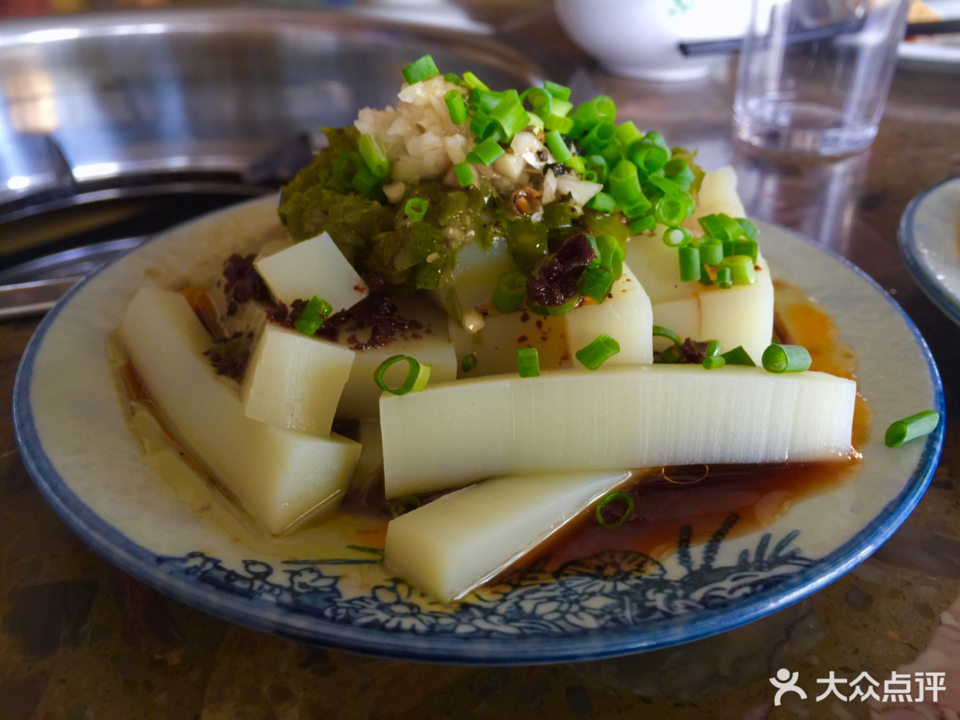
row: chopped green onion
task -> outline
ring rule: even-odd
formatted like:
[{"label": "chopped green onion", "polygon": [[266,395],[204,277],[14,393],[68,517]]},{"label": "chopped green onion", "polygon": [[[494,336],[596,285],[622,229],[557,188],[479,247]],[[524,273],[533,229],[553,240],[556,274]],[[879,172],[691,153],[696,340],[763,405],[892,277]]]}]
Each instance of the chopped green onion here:
[{"label": "chopped green onion", "polygon": [[544,131],[544,120],[535,115],[529,115],[530,122],[529,126],[537,130]]},{"label": "chopped green onion", "polygon": [[501,314],[507,314],[518,312],[523,306],[526,295],[526,287],[527,277],[518,270],[509,270],[500,274],[497,279],[493,299],[494,308]]},{"label": "chopped green onion", "polygon": [[365,163],[372,173],[379,179],[384,179],[389,176],[390,166],[384,152],[377,141],[368,134],[362,134],[357,147]]},{"label": "chopped green onion", "polygon": [[689,168],[687,161],[681,158],[673,158],[666,163],[663,169],[665,176],[675,175],[681,173]]},{"label": "chopped green onion", "polygon": [[415,275],[414,280],[417,289],[434,289],[438,286],[444,267],[444,262],[440,260],[421,264]]},{"label": "chopped green onion", "polygon": [[698,222],[705,234],[716,238],[722,241],[728,239],[726,229],[724,225],[717,214],[712,214],[698,218]]},{"label": "chopped green onion", "polygon": [[[575,114],[572,117],[574,124],[572,128],[565,135],[572,140],[579,140],[589,129],[582,120],[578,119]],[[554,108],[556,109],[556,102]]]},{"label": "chopped green onion", "polygon": [[654,212],[657,222],[667,226],[678,226],[694,212],[694,203],[692,197],[687,194],[674,193],[665,195],[655,204]]},{"label": "chopped green onion", "polygon": [[599,265],[590,265],[583,272],[578,282],[578,289],[582,295],[589,297],[601,304],[606,299],[615,280],[613,274],[607,269]]},{"label": "chopped green onion", "polygon": [[744,231],[738,223],[726,214],[721,213],[705,216],[698,219],[698,221],[705,234],[709,235],[723,241],[730,241],[738,239],[744,235]]},{"label": "chopped green onion", "polygon": [[373,198],[379,194],[382,183],[382,179],[377,177],[367,166],[364,162],[352,178],[351,187],[367,197]]},{"label": "chopped green onion", "polygon": [[731,280],[734,285],[746,285],[755,284],[756,280],[756,276],[753,259],[749,256],[745,255],[731,255],[724,258],[720,264],[719,268],[729,268],[731,273]]},{"label": "chopped green onion", "polygon": [[[604,528],[610,530],[615,530],[619,528],[627,522],[634,508],[634,501],[628,494],[621,492],[614,492],[607,495],[597,503],[595,512],[598,523]],[[602,510],[611,503],[616,503],[624,505],[624,510],[620,518],[615,523],[608,523],[602,515]]]},{"label": "chopped green onion", "polygon": [[444,73],[443,77],[445,81],[455,85],[461,86],[465,85],[463,81],[460,77],[455,74],[451,73]]},{"label": "chopped green onion", "polygon": [[575,114],[577,119],[583,123],[586,129],[590,129],[603,121],[615,122],[616,116],[616,106],[614,102],[609,96],[597,96],[589,101],[578,106]]},{"label": "chopped green onion", "polygon": [[616,139],[621,146],[628,147],[642,138],[643,134],[638,130],[632,121],[628,121],[616,127]]},{"label": "chopped green onion", "polygon": [[701,250],[701,270],[699,280],[700,283],[705,286],[709,286],[713,284],[713,280],[710,274],[709,269],[707,264],[702,261],[703,254],[702,252],[702,248],[698,248]]},{"label": "chopped green onion", "polygon": [[[429,380],[431,372],[431,365],[421,364],[414,358],[402,354],[393,356],[383,361],[374,372],[374,380],[381,389],[395,395],[405,395],[411,392],[418,392],[425,388]],[[399,387],[393,389],[387,385],[384,376],[388,369],[397,363],[407,361],[409,368],[407,377]]]},{"label": "chopped green onion", "polygon": [[626,217],[632,220],[645,214],[651,205],[640,189],[639,180],[636,166],[628,160],[620,160],[609,174],[608,181],[610,192],[617,201]]},{"label": "chopped green onion", "polygon": [[722,243],[725,255],[740,255],[749,256],[755,265],[757,261],[758,255],[758,245],[755,240],[747,239],[739,239],[741,240],[729,241]]},{"label": "chopped green onion", "polygon": [[616,133],[616,128],[612,122],[602,122],[593,127],[579,142],[581,147],[589,154],[597,153],[611,143],[615,143]]},{"label": "chopped green onion", "polygon": [[669,150],[669,148],[662,134],[657,131],[649,131],[644,137],[644,139],[661,148]]},{"label": "chopped green onion", "polygon": [[699,249],[688,245],[681,247],[678,252],[679,256],[680,276],[681,282],[695,281],[700,279],[701,264],[700,262]]},{"label": "chopped green onion", "polygon": [[501,128],[503,141],[508,142],[520,131],[527,127],[530,123],[530,115],[525,111],[519,98],[506,94],[500,101],[497,106],[489,112],[490,119],[496,122]]},{"label": "chopped green onion", "polygon": [[523,378],[530,377],[538,377],[540,374],[539,357],[536,348],[516,348],[516,354],[517,358],[519,375]]},{"label": "chopped green onion", "polygon": [[544,122],[544,129],[548,131],[556,130],[562,135],[566,134],[572,129],[574,122],[572,119],[565,117],[561,117],[554,114],[548,117]]},{"label": "chopped green onion", "polygon": [[754,367],[755,363],[742,346],[738,346],[732,350],[722,354],[720,357],[724,359],[726,364],[740,366],[749,366]]},{"label": "chopped green onion", "polygon": [[572,169],[582,176],[585,172],[585,167],[583,158],[580,156],[572,156],[563,163],[568,167]]},{"label": "chopped green onion", "polygon": [[553,115],[560,117],[568,117],[569,113],[573,109],[573,105],[569,101],[555,98],[553,104]]},{"label": "chopped green onion", "polygon": [[478,79],[476,75],[468,71],[463,74],[463,83],[468,87],[474,89],[489,90],[488,86]]},{"label": "chopped green onion", "polygon": [[550,81],[544,81],[544,89],[558,100],[564,101],[568,101],[571,93],[570,88]]},{"label": "chopped green onion", "polygon": [[758,230],[755,224],[747,218],[737,218],[736,221],[740,226],[746,236],[750,239],[756,241],[758,234]]},{"label": "chopped green onion", "polygon": [[423,219],[429,207],[429,202],[425,199],[417,197],[409,199],[405,205],[405,213],[408,218],[414,221],[418,221]]},{"label": "chopped green onion", "polygon": [[644,139],[634,143],[628,150],[628,158],[633,162],[647,174],[652,174],[657,172],[663,168],[669,160],[669,151]]},{"label": "chopped green onion", "polygon": [[470,372],[476,368],[478,362],[476,354],[472,353],[463,358],[461,365],[461,370],[465,373]]},{"label": "chopped green onion", "polygon": [[678,186],[673,182],[657,174],[649,174],[646,178],[646,182],[660,192],[666,195],[682,192]]},{"label": "chopped green onion", "polygon": [[453,170],[455,176],[462,187],[468,187],[473,184],[475,178],[473,170],[467,162],[462,162],[454,166]]},{"label": "chopped green onion", "polygon": [[295,321],[294,326],[298,331],[305,335],[311,336],[315,335],[323,323],[332,313],[333,309],[329,302],[314,295],[301,312],[299,318]]},{"label": "chopped green onion", "polygon": [[576,352],[574,357],[589,370],[596,370],[607,360],[614,355],[620,352],[620,345],[615,339],[606,334],[601,334],[593,341]]},{"label": "chopped green onion", "polygon": [[603,213],[611,213],[615,211],[617,207],[615,199],[609,194],[603,192],[599,192],[587,203],[587,207]]},{"label": "chopped green onion", "polygon": [[559,131],[555,129],[546,133],[545,140],[547,146],[557,161],[562,162],[569,160],[572,155],[570,150],[562,138]]},{"label": "chopped green onion", "polygon": [[[596,172],[592,170],[585,170],[582,174],[582,179],[585,181],[594,183],[597,182],[598,177]],[[589,207],[589,200],[588,205]]]},{"label": "chopped green onion", "polygon": [[812,362],[809,352],[803,346],[771,344],[764,352],[762,356],[762,366],[770,373],[800,372],[808,370]]},{"label": "chopped green onion", "polygon": [[701,242],[699,246],[701,258],[701,262],[708,265],[719,265],[723,259],[724,255],[724,248],[722,242],[714,238],[706,237]]},{"label": "chopped green onion", "polygon": [[613,167],[624,158],[623,154],[619,146],[616,142],[611,142],[602,146],[597,154],[604,158],[608,167]]},{"label": "chopped green onion", "polygon": [[669,227],[664,229],[662,240],[669,247],[684,247],[690,244],[692,237],[690,231],[683,227]]},{"label": "chopped green onion", "polygon": [[661,170],[670,160],[670,151],[657,145],[652,145],[643,162],[643,168],[650,175]]},{"label": "chopped green onion", "polygon": [[652,333],[654,337],[662,337],[667,339],[678,346],[683,346],[683,340],[673,331],[667,328],[657,325],[652,325]]},{"label": "chopped green onion", "polygon": [[720,355],[721,345],[720,341],[713,340],[709,340],[707,346],[706,353],[707,357],[715,357]]},{"label": "chopped green onion", "polygon": [[505,96],[503,92],[496,92],[483,89],[473,89],[470,93],[470,105],[474,110],[488,113],[496,107]]},{"label": "chopped green onion", "polygon": [[629,224],[629,229],[632,235],[637,235],[643,232],[655,230],[656,222],[654,216],[646,216],[631,221]]},{"label": "chopped green onion", "polygon": [[439,74],[439,71],[434,61],[430,55],[425,55],[402,70],[402,73],[407,82],[411,85]]},{"label": "chopped green onion", "polygon": [[608,176],[608,169],[609,165],[606,160],[602,155],[594,154],[585,157],[584,161],[587,169],[592,170],[597,173],[597,181],[601,183],[606,183]]},{"label": "chopped green onion", "polygon": [[660,364],[679,364],[683,356],[682,350],[679,349],[679,346],[673,345],[657,355],[655,359],[655,363]]},{"label": "chopped green onion", "polygon": [[445,103],[448,109],[451,121],[457,126],[465,122],[467,118],[467,109],[461,93],[458,89],[452,89],[444,95]]},{"label": "chopped green onion", "polygon": [[520,95],[520,103],[529,102],[531,108],[530,112],[545,121],[552,115],[553,97],[550,93],[545,90],[536,88],[530,88]]},{"label": "chopped green onion", "polygon": [[390,509],[390,515],[395,518],[420,508],[422,504],[419,498],[411,495],[397,498],[391,502]]},{"label": "chopped green onion", "polygon": [[716,274],[716,285],[723,289],[729,289],[733,284],[731,271],[729,267],[718,267]]},{"label": "chopped green onion", "polygon": [[492,139],[496,141],[500,140],[501,131],[499,126],[495,121],[491,119],[486,111],[481,110],[477,110],[472,119],[469,126],[470,131],[478,142],[488,139]]},{"label": "chopped green onion", "polygon": [[528,300],[527,306],[530,311],[541,316],[560,316],[576,308],[581,299],[580,295],[575,295],[561,305],[542,305]]},{"label": "chopped green onion", "polygon": [[471,152],[467,154],[466,163],[475,163],[490,166],[494,162],[505,154],[505,152],[498,142],[492,138],[488,138],[475,147]]},{"label": "chopped green onion", "polygon": [[689,191],[695,179],[695,175],[689,167],[687,161],[681,158],[676,158],[667,162],[663,169],[665,177],[676,184],[684,191]]},{"label": "chopped green onion", "polygon": [[939,414],[932,410],[927,410],[891,424],[885,434],[885,444],[889,447],[894,448],[919,437],[929,434],[937,428],[940,418]]},{"label": "chopped green onion", "polygon": [[722,356],[707,356],[702,362],[702,367],[708,370],[716,369],[725,365],[726,363]]},{"label": "chopped green onion", "polygon": [[619,242],[615,237],[608,235],[603,235],[596,238],[600,259],[600,265],[611,272],[615,280],[619,280],[622,275],[623,265],[625,258],[625,253]]}]

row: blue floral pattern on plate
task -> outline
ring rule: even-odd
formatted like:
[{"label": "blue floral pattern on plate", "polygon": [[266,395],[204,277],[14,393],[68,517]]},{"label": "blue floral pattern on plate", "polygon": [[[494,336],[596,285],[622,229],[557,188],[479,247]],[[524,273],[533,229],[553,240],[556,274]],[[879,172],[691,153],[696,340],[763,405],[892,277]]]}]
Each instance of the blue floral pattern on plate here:
[{"label": "blue floral pattern on plate", "polygon": [[[493,596],[461,603],[453,609],[426,609],[414,597],[416,591],[400,579],[374,586],[368,595],[349,597],[339,589],[341,576],[334,569],[343,562],[302,561],[283,564],[284,582],[271,581],[275,568],[260,560],[244,560],[242,570],[227,567],[222,561],[198,551],[179,557],[158,558],[160,566],[169,566],[198,581],[242,597],[264,599],[290,610],[309,614],[340,624],[422,635],[537,636],[574,634],[669,618],[707,609],[720,609],[755,592],[772,589],[801,570],[816,564],[793,545],[800,533],[794,530],[770,547],[773,538],[768,532],[760,536],[753,553],[743,549],[734,565],[713,565],[724,536],[718,534],[699,549],[689,548],[689,527],[683,529],[678,540],[683,576],[671,578],[662,564],[641,553],[629,551],[605,552],[589,558],[568,562],[549,574],[535,566],[514,574],[503,586],[493,588]],[[699,564],[694,561],[694,549],[700,556]],[[323,566],[333,566],[334,572],[326,572]],[[377,563],[377,559],[352,563]]]}]

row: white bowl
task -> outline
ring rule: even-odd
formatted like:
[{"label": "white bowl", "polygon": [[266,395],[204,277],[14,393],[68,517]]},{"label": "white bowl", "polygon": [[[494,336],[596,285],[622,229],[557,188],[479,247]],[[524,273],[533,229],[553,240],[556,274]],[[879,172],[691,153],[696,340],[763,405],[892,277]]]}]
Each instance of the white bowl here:
[{"label": "white bowl", "polygon": [[597,59],[614,74],[638,78],[660,80],[687,80],[705,76],[725,56],[686,57],[679,51],[678,43],[742,37],[749,25],[752,0],[555,0],[556,11],[563,28],[579,46]]}]

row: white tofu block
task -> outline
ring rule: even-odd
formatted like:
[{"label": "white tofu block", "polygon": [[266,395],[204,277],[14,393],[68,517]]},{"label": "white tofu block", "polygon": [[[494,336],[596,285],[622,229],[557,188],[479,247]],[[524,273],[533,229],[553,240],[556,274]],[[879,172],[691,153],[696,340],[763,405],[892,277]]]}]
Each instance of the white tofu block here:
[{"label": "white tofu block", "polygon": [[656,235],[640,235],[632,237],[626,244],[625,255],[625,263],[634,273],[653,305],[689,298],[696,294],[698,282],[680,282],[678,250],[665,245],[660,235],[662,228],[658,228]]},{"label": "white tofu block", "polygon": [[723,353],[741,345],[758,366],[765,349],[771,344],[774,316],[774,293],[769,266],[762,257],[758,259],[755,284],[722,289],[712,286],[701,286],[698,292],[700,311],[700,340],[719,340]]},{"label": "white tofu block", "polygon": [[629,479],[629,471],[607,470],[598,472],[542,474],[496,478],[453,492],[388,523],[383,564],[405,580],[447,602],[461,597],[535,547],[597,500]]},{"label": "white tofu block", "polygon": [[[404,318],[417,320],[421,324],[421,328],[401,333],[395,341],[381,348],[356,352],[350,376],[344,388],[337,411],[337,416],[359,419],[368,418],[379,419],[379,399],[383,392],[373,379],[374,372],[383,361],[395,355],[401,354],[413,357],[422,363],[431,365],[431,384],[450,381],[456,378],[457,365],[455,351],[449,340],[446,313],[424,300],[416,297],[397,300],[398,314]],[[402,384],[409,367],[407,363],[394,365],[385,375],[385,379],[392,387]],[[348,330],[341,331],[338,341],[346,347],[350,336],[355,334],[362,343],[369,337],[369,330],[356,332]]]},{"label": "white tofu block", "polygon": [[607,299],[601,304],[585,304],[561,316],[566,325],[569,345],[574,366],[580,368],[584,367],[576,358],[575,353],[592,342],[601,334],[607,334],[620,344],[620,352],[608,359],[603,366],[651,364],[653,360],[652,332],[653,316],[650,299],[628,266],[624,265],[622,277],[615,282]]},{"label": "white tofu block", "polygon": [[333,434],[327,439],[267,425],[247,417],[237,394],[218,380],[213,367],[202,354],[210,345],[210,337],[181,294],[152,288],[142,288],[129,305],[119,329],[123,343],[147,391],[165,415],[172,430],[252,516],[270,533],[280,534],[299,521],[342,500],[361,450],[359,444]]},{"label": "white tofu block", "polygon": [[[452,381],[457,377],[457,360],[452,342],[433,336],[423,335],[418,339],[411,338],[397,341],[383,347],[355,353],[354,363],[340,399],[337,416],[362,419],[367,418],[375,419],[379,417],[379,401],[383,392],[374,380],[374,373],[383,361],[395,355],[402,354],[412,357],[422,364],[431,365],[430,385]],[[394,365],[385,373],[385,380],[390,387],[401,386],[408,371],[409,365],[405,362]]]},{"label": "white tofu block", "polygon": [[695,219],[712,214],[724,213],[734,218],[746,217],[746,212],[737,192],[737,186],[738,182],[735,170],[730,166],[724,166],[714,171],[706,172],[699,192],[697,206],[694,216],[683,223],[692,230],[702,230]]},{"label": "white tofu block", "polygon": [[[674,331],[683,339],[689,338],[700,339],[700,306],[698,294],[690,297],[652,305],[653,323],[660,326]],[[657,351],[663,351],[674,343],[662,337],[654,337],[653,342],[653,348]]]},{"label": "white tofu block", "polygon": [[257,341],[241,387],[241,396],[246,416],[275,427],[301,431],[322,437],[329,436],[336,409],[353,363],[355,353],[344,346],[304,335],[299,332],[267,323]]},{"label": "white tofu block", "polygon": [[[552,370],[571,366],[566,327],[563,317],[543,317],[527,312],[487,317],[483,328],[476,334],[467,333],[452,317],[449,321],[449,332],[455,348],[458,365],[458,377],[476,377],[517,372],[516,348],[537,348],[541,371]],[[476,355],[477,363],[476,368],[468,373],[463,372],[459,364],[470,354]]]},{"label": "white tofu block", "polygon": [[508,474],[703,463],[749,463],[844,459],[849,455],[856,382],[817,372],[773,375],[758,367],[727,366],[713,371],[694,365],[605,366],[596,371],[561,370],[534,378],[503,376],[462,380],[402,396],[383,397],[380,404],[387,498],[426,493],[462,486],[479,479]]},{"label": "white tofu block", "polygon": [[255,258],[255,263],[284,250],[286,250],[294,246],[294,243],[289,237],[269,242],[261,246]]},{"label": "white tofu block", "polygon": [[[774,314],[772,280],[768,265],[762,256],[758,257],[757,282],[753,285],[721,289],[694,281],[684,283],[679,280],[678,250],[666,246],[659,237],[636,236],[627,243],[626,261],[651,299],[654,324],[671,329],[684,339],[688,337],[701,341],[719,340],[725,352],[742,345],[756,362],[770,343]],[[655,338],[653,348],[658,351],[666,349],[671,343],[663,338]]]},{"label": "white tofu block", "polygon": [[352,306],[367,296],[369,289],[326,232],[317,237],[297,243],[288,248],[256,260],[256,268],[275,297],[289,306],[296,299],[310,300],[314,295],[330,303],[334,313]]}]

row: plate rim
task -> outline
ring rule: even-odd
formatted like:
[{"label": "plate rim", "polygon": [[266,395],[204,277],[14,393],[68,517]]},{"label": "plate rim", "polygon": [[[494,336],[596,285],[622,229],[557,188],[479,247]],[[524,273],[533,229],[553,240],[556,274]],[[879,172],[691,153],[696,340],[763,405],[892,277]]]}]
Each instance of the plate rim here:
[{"label": "plate rim", "polygon": [[923,262],[914,231],[914,223],[916,215],[922,205],[931,195],[945,187],[954,183],[960,186],[960,175],[952,175],[926,188],[911,200],[901,217],[897,233],[898,245],[906,266],[911,275],[925,295],[945,314],[954,322],[960,325],[960,297],[955,297],[945,291],[932,270]]},{"label": "plate rim", "polygon": [[[56,317],[92,279],[139,248],[134,248],[91,274],[66,294],[41,322],[25,349],[15,377],[13,393],[13,429],[21,459],[42,496],[73,533],[110,563],[159,592],[220,619],[296,641],[383,658],[461,665],[516,665],[584,661],[648,651],[697,640],[744,625],[800,601],[844,575],[875,552],[907,518],[922,497],[938,465],[944,444],[945,420],[927,439],[916,467],[899,494],[886,504],[872,520],[843,544],[789,580],[718,609],[698,611],[694,618],[682,615],[658,624],[657,633],[637,632],[637,627],[613,630],[595,630],[558,637],[527,639],[482,639],[466,642],[454,637],[422,636],[340,624],[311,615],[299,616],[264,600],[245,598],[190,580],[183,572],[160,566],[157,554],[134,542],[98,515],[71,490],[42,447],[29,399],[35,359]],[[933,385],[934,409],[945,419],[945,395],[937,365],[919,329],[889,293],[853,263],[790,228],[776,224],[776,228],[813,247],[861,277],[898,312],[919,347]],[[177,225],[178,229],[265,199],[259,197]],[[168,234],[172,228],[149,239],[141,248]]]}]

